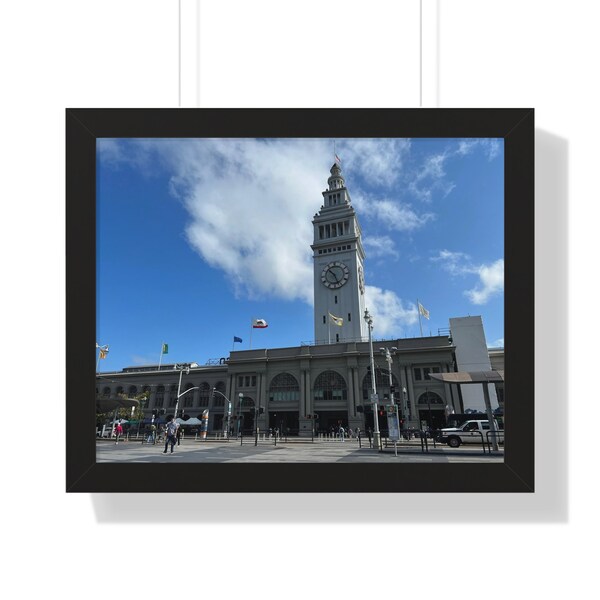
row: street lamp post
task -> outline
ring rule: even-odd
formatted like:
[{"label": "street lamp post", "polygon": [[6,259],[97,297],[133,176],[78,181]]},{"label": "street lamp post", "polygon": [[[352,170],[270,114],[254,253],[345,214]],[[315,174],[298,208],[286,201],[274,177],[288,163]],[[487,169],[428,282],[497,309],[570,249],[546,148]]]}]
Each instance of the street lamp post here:
[{"label": "street lamp post", "polygon": [[196,389],[200,389],[197,387],[193,387],[188,389],[181,393],[181,389],[182,377],[184,371],[189,375],[191,364],[175,364],[173,369],[181,371],[180,372],[178,387],[178,393],[175,408],[175,420],[177,419],[177,415],[179,403],[180,398],[187,393]]},{"label": "street lamp post", "polygon": [[241,432],[242,420],[242,404],[244,395],[240,392],[238,395],[239,399],[239,406],[237,424],[237,437],[240,437]]},{"label": "street lamp post", "polygon": [[373,320],[367,309],[366,311],[365,309],[364,318],[368,326],[370,358],[372,381],[372,394],[371,398],[373,403],[374,425],[373,438],[373,446],[379,450],[380,442],[380,433],[378,419],[378,407],[375,374],[375,366],[373,353],[372,336]]},{"label": "street lamp post", "polygon": [[[397,348],[392,346],[391,353],[389,348],[380,348],[380,352],[385,356],[385,359],[388,364],[389,385],[390,391],[390,401],[392,406],[394,406],[394,410],[397,418],[397,413],[395,404],[394,399],[394,391],[392,375],[392,354],[396,354]],[[395,439],[394,442],[395,454],[397,457],[397,443]],[[398,430],[399,428],[399,418],[398,420]]]},{"label": "street lamp post", "polygon": [[408,406],[407,391],[406,387],[403,387],[402,389],[404,404],[404,414],[406,425],[410,419],[409,411],[408,410]]},{"label": "street lamp post", "polygon": [[229,399],[225,395],[214,388],[213,389],[213,394],[218,394],[224,398],[228,402],[227,408],[227,412],[226,417],[224,413],[224,435],[227,439],[229,436],[229,426],[231,415],[231,403]]}]

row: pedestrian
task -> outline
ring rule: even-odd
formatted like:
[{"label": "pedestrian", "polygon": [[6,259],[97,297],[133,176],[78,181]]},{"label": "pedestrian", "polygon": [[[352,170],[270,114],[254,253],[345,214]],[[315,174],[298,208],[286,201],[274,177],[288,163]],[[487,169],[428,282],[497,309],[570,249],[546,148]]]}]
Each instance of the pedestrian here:
[{"label": "pedestrian", "polygon": [[178,425],[176,435],[177,443],[178,447],[180,445],[182,432],[183,431],[181,426],[179,426]]},{"label": "pedestrian", "polygon": [[348,437],[351,438],[353,437],[353,432],[352,428],[349,428],[348,431]]},{"label": "pedestrian", "polygon": [[152,444],[153,443],[154,445],[156,442],[156,425],[153,423],[152,423],[150,428],[151,434],[150,432]]},{"label": "pedestrian", "polygon": [[123,432],[123,428],[120,422],[120,421],[116,423],[115,430],[115,436],[116,438],[115,445],[118,445],[119,439],[122,436]]},{"label": "pedestrian", "polygon": [[344,442],[344,439],[345,431],[343,427],[344,426],[340,426],[338,431],[341,443],[342,442]]},{"label": "pedestrian", "polygon": [[179,426],[175,421],[173,416],[166,427],[166,435],[165,448],[163,453],[167,453],[168,445],[171,444],[171,453],[173,453],[175,444],[177,443],[177,433]]}]

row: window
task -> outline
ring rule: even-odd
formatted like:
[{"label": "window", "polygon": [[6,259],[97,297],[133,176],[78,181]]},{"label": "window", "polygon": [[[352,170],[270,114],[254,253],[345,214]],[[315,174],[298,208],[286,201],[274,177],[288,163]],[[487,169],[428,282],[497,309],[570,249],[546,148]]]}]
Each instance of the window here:
[{"label": "window", "polygon": [[434,366],[427,366],[425,367],[420,367],[414,368],[414,377],[415,381],[427,380],[431,380],[430,373],[440,373],[440,367]]},{"label": "window", "polygon": [[331,227],[331,232],[332,237],[337,237],[337,224],[333,223]]},{"label": "window", "polygon": [[243,378],[242,376],[238,376],[238,387],[242,387],[243,385]]},{"label": "window", "polygon": [[336,304],[338,303],[338,299],[337,295],[335,296],[334,297],[334,303]]},{"label": "window", "polygon": [[256,376],[252,376],[251,379],[251,385],[252,387],[256,387]]},{"label": "window", "polygon": [[323,315],[323,324],[326,324],[326,317],[327,316]]},{"label": "window", "polygon": [[351,322],[351,313],[348,313],[348,322]]},{"label": "window", "polygon": [[[187,407],[192,407],[193,403],[194,391],[187,391],[183,397],[184,401],[184,406]],[[193,383],[190,383],[186,384],[186,390],[189,390],[195,387]]]},{"label": "window", "polygon": [[319,226],[319,239],[323,239],[324,235],[324,228],[321,224],[321,226]]},{"label": "window", "polygon": [[337,400],[341,401],[347,399],[347,386],[343,377],[336,372],[332,371],[325,371],[318,376],[314,385],[314,401],[325,400]]},{"label": "window", "polygon": [[443,404],[443,400],[439,395],[434,392],[429,391],[424,393],[419,397],[418,402],[420,404],[430,405],[435,404]]},{"label": "window", "polygon": [[294,376],[288,373],[281,373],[273,378],[269,388],[269,402],[285,401],[289,402],[290,401],[299,402],[299,387],[298,382]]},{"label": "window", "polygon": [[250,376],[246,376],[245,379],[245,386],[248,387],[250,386]]},{"label": "window", "polygon": [[209,405],[210,386],[207,382],[203,382],[200,386],[199,395],[199,406],[204,407]]},{"label": "window", "polygon": [[165,389],[162,385],[157,387],[156,400],[155,406],[160,408],[164,406],[164,395]]},{"label": "window", "polygon": [[[375,370],[375,376],[377,392],[382,399],[384,392],[385,392],[389,399],[389,370],[377,367]],[[369,369],[363,380],[362,387],[363,400],[368,403],[372,390],[372,378],[370,368]],[[392,372],[392,385],[396,386],[395,398],[399,399],[399,392],[400,388],[397,377]]]},{"label": "window", "polygon": [[336,334],[336,343],[339,342],[339,334]]}]

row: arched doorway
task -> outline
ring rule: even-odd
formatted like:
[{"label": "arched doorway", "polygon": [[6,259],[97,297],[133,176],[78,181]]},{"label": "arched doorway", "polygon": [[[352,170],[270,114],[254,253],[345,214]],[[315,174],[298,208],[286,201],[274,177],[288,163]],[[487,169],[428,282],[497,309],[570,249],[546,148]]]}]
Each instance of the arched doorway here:
[{"label": "arched doorway", "polygon": [[437,393],[427,390],[417,397],[417,407],[421,428],[427,427],[431,430],[440,429],[446,425],[445,405],[443,400]]}]

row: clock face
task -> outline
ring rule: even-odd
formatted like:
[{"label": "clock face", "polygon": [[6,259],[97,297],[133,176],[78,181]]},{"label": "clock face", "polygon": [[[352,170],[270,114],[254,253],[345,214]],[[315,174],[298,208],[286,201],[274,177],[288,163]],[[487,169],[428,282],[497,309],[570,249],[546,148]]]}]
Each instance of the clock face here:
[{"label": "clock face", "polygon": [[325,287],[332,289],[340,288],[348,281],[349,275],[349,269],[344,263],[337,261],[328,264],[323,270],[321,276],[321,281]]}]

